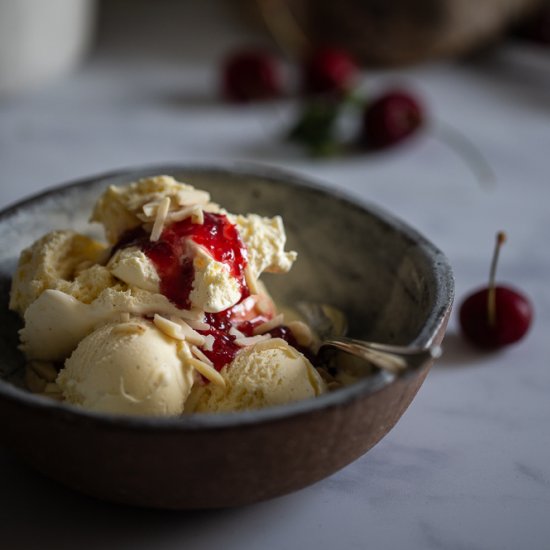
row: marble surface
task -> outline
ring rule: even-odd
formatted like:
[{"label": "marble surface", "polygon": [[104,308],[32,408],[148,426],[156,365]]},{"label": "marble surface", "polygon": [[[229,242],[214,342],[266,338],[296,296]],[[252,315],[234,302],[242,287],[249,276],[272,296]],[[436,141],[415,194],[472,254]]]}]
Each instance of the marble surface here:
[{"label": "marble surface", "polygon": [[[535,302],[536,318],[529,336],[518,345],[494,354],[480,354],[462,341],[453,315],[445,343],[445,355],[435,366],[413,404],[392,432],[364,457],[328,479],[298,493],[242,509],[208,512],[172,513],[124,508],[88,499],[63,488],[27,469],[6,448],[1,448],[0,537],[5,548],[215,548],[400,548],[429,550],[546,549],[550,539],[550,398],[550,343],[549,235],[550,55],[511,43],[470,62],[430,64],[398,72],[365,73],[365,83],[371,91],[399,81],[419,92],[429,108],[431,127],[403,147],[376,155],[312,161],[279,140],[296,107],[291,100],[242,108],[223,105],[216,96],[216,64],[228,46],[256,37],[211,0],[190,11],[189,2],[165,19],[161,28],[139,7],[122,29],[123,14],[114,9],[104,21],[96,54],[76,73],[43,89],[0,100],[0,206],[5,206],[48,186],[116,168],[167,162],[247,160],[294,169],[383,206],[420,230],[447,254],[455,270],[457,299],[486,279],[495,232],[504,228],[510,237],[501,254],[499,279],[521,287]],[[469,138],[488,160],[498,179],[493,187],[480,186],[472,171],[441,136],[439,129],[445,123]],[[152,24],[145,40],[133,40]],[[209,10],[216,8],[221,17],[208,19]]]}]

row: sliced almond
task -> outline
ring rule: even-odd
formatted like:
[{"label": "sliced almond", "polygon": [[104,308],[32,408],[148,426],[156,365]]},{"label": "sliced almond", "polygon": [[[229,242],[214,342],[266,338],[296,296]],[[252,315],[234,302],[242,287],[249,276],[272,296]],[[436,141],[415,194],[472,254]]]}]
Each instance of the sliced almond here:
[{"label": "sliced almond", "polygon": [[213,335],[210,334],[205,336],[205,341],[203,345],[203,349],[207,351],[213,351],[213,347],[215,342],[215,339]]},{"label": "sliced almond", "polygon": [[236,337],[237,339],[241,338],[241,339],[245,337],[245,335],[235,327],[234,326],[230,326],[232,327],[229,330],[229,334]]},{"label": "sliced almond", "polygon": [[151,314],[155,312],[168,316],[172,321],[177,322],[182,319],[186,321],[191,321],[204,322],[204,311],[197,308],[193,308],[188,310],[178,309],[170,304],[164,307],[157,304],[154,308],[142,310],[147,314]]},{"label": "sliced almond", "polygon": [[244,274],[246,283],[249,289],[251,294],[255,295],[259,293],[259,289],[258,287],[256,278],[252,272],[250,265],[247,265],[244,270]]},{"label": "sliced almond", "polygon": [[272,311],[273,308],[271,303],[267,297],[261,294],[260,293],[257,297],[257,299],[256,304],[255,304],[258,311],[263,314],[266,314]]},{"label": "sliced almond", "polygon": [[237,338],[234,340],[235,344],[241,347],[246,347],[254,345],[272,338],[269,334],[264,334],[262,335],[258,335],[249,337]]},{"label": "sliced almond", "polygon": [[197,208],[196,206],[189,206],[169,213],[167,217],[170,222],[176,222],[181,221],[190,217],[194,214]]},{"label": "sliced almond", "polygon": [[158,329],[166,335],[171,338],[177,340],[186,340],[185,335],[181,324],[168,319],[158,314],[154,314],[153,322]]},{"label": "sliced almond", "polygon": [[201,361],[213,367],[214,365],[210,359],[197,347],[195,346],[191,346],[191,351],[194,356]]},{"label": "sliced almond", "polygon": [[153,219],[156,215],[156,213],[160,205],[160,201],[153,201],[143,205],[142,208],[143,214],[149,219]]},{"label": "sliced almond", "polygon": [[117,335],[126,335],[141,334],[145,332],[145,327],[141,324],[129,322],[130,323],[121,323],[117,325],[112,328],[111,333]]},{"label": "sliced almond", "polygon": [[313,342],[314,337],[312,332],[309,326],[305,323],[301,321],[291,321],[288,325],[288,327],[291,331],[298,344],[306,347],[310,346]]},{"label": "sliced almond", "polygon": [[207,204],[210,200],[210,194],[205,191],[193,189],[184,190],[178,191],[175,197],[177,204],[181,206],[196,205],[200,205]]},{"label": "sliced almond", "polygon": [[211,326],[207,323],[203,321],[189,319],[185,321],[189,324],[189,326],[195,330],[201,330],[205,331],[210,330]]},{"label": "sliced almond", "polygon": [[277,327],[283,324],[284,316],[282,313],[277,315],[270,320],[263,323],[259,325],[253,329],[253,335],[260,335],[264,334]]},{"label": "sliced almond", "polygon": [[206,363],[195,358],[192,357],[186,361],[212,383],[223,387],[227,386],[225,380],[216,369]]},{"label": "sliced almond", "polygon": [[192,344],[199,346],[204,345],[205,337],[200,334],[196,331],[186,322],[181,319],[173,317],[172,321],[180,327],[185,340]]},{"label": "sliced almond", "polygon": [[204,213],[201,207],[196,207],[193,212],[191,218],[192,216],[192,222],[196,224],[202,225],[204,222]]},{"label": "sliced almond", "polygon": [[170,207],[171,201],[170,197],[165,197],[161,202],[158,207],[154,224],[151,232],[150,239],[153,242],[158,241],[163,230],[164,226]]}]

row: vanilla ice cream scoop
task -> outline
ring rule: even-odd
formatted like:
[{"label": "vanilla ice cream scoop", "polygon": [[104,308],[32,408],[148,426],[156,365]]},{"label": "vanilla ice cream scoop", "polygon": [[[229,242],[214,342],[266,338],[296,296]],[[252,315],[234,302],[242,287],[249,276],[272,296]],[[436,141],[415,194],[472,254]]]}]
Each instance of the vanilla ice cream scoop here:
[{"label": "vanilla ice cream scoop", "polygon": [[88,237],[69,230],[61,230],[48,233],[22,251],[17,269],[12,282],[9,308],[23,316],[27,308],[47,289],[58,289],[75,294],[84,301],[91,301],[104,289],[114,284],[114,279],[106,269],[99,265],[93,265],[99,263],[108,247]]},{"label": "vanilla ice cream scoop", "polygon": [[242,350],[231,363],[222,369],[220,373],[225,381],[225,386],[210,384],[195,386],[191,393],[185,406],[185,412],[228,412],[262,408],[275,405],[280,405],[320,395],[326,391],[326,385],[308,359],[285,341],[277,337]]},{"label": "vanilla ice cream scoop", "polygon": [[202,319],[201,312],[179,310],[163,295],[155,294],[136,288],[122,290],[115,288],[107,288],[90,304],[84,303],[69,294],[53,289],[45,290],[27,309],[24,316],[25,324],[20,331],[21,349],[29,359],[47,361],[64,361],[72,352],[81,340],[101,325],[113,322],[123,314],[151,316],[156,313],[171,317],[198,320]]},{"label": "vanilla ice cream scoop", "polygon": [[156,208],[162,199],[169,197],[173,207],[182,208],[192,204],[199,204],[205,208],[212,210],[218,210],[218,206],[210,202],[210,195],[205,191],[197,190],[192,186],[177,181],[171,176],[162,175],[143,179],[125,186],[110,186],[101,196],[94,207],[91,220],[101,223],[104,227],[107,239],[111,244],[115,244],[125,232],[141,225],[145,220],[153,221]]},{"label": "vanilla ice cream scoop", "polygon": [[176,415],[181,413],[194,381],[193,368],[186,364],[184,356],[180,352],[178,342],[167,337],[150,322],[136,318],[128,322],[104,325],[83,339],[67,361],[57,377],[57,382],[67,402],[92,410],[114,413],[138,415]]},{"label": "vanilla ice cream scoop", "polygon": [[270,218],[264,217],[254,214],[247,215],[229,215],[230,220],[238,227],[239,233],[248,248],[250,266],[253,273],[256,278],[260,276],[262,272],[285,273],[289,271],[297,257],[297,253],[293,251],[285,251],[286,235],[281,216]]},{"label": "vanilla ice cream scoop", "polygon": [[159,276],[151,260],[147,257],[145,253],[135,246],[117,250],[107,265],[107,267],[113,275],[127,284],[150,292],[159,293],[160,280]]},{"label": "vanilla ice cream scoop", "polygon": [[189,411],[236,411],[277,405],[315,396],[326,391],[325,384],[307,358],[282,339],[272,337],[283,321],[258,278],[264,272],[287,273],[296,259],[296,252],[285,250],[286,236],[281,217],[266,218],[255,214],[231,215],[210,200],[210,193],[161,175],[106,189],[96,203],[90,220],[103,224],[109,246],[72,231],[52,231],[23,252],[12,284],[10,307],[24,318],[24,326],[20,331],[20,348],[30,362],[65,364],[55,379],[65,401],[92,410],[123,414],[174,415]]}]

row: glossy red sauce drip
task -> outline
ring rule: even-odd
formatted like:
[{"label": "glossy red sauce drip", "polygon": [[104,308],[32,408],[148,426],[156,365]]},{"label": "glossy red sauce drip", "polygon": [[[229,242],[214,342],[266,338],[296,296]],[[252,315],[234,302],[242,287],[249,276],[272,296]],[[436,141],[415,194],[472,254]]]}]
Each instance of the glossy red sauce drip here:
[{"label": "glossy red sauce drip", "polygon": [[[253,332],[255,327],[269,320],[269,318],[261,315],[251,320],[243,322],[237,325],[233,325],[230,320],[232,315],[232,309],[226,311],[214,314],[206,314],[206,322],[210,325],[211,329],[207,331],[199,331],[204,335],[211,334],[214,338],[213,351],[202,350],[205,354],[213,363],[216,370],[220,370],[234,359],[241,347],[235,344],[235,336],[229,334],[230,327],[234,326],[247,337],[253,336]],[[314,362],[314,357],[309,349],[299,345],[290,329],[285,325],[281,325],[268,332],[273,338],[280,338],[286,341],[290,345],[305,355],[310,361]]]},{"label": "glossy red sauce drip", "polygon": [[231,274],[240,284],[242,299],[248,296],[249,292],[245,282],[244,271],[248,261],[246,248],[240,237],[236,226],[229,221],[225,215],[204,212],[204,224],[192,223],[191,218],[170,224],[163,231],[158,241],[152,242],[147,234],[141,227],[126,233],[113,250],[136,245],[147,255],[154,265],[160,278],[160,292],[179,308],[189,309],[191,305],[189,300],[195,273],[192,258],[192,251],[188,251],[189,239],[204,247],[216,261],[222,262],[228,266]]},{"label": "glossy red sauce drip", "polygon": [[238,352],[242,348],[235,343],[235,336],[228,333],[232,326],[230,319],[231,315],[231,308],[220,313],[207,313],[204,320],[210,325],[210,329],[206,331],[199,331],[203,336],[212,335],[214,338],[213,350],[202,350],[205,355],[211,360],[216,370],[219,371],[227,364],[233,360]]}]

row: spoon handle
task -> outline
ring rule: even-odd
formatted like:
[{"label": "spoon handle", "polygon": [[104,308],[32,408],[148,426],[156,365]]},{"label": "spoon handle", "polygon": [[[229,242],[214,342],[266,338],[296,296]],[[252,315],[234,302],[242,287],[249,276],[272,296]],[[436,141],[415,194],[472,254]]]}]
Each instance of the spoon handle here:
[{"label": "spoon handle", "polygon": [[403,373],[407,370],[418,368],[427,362],[440,356],[441,354],[441,348],[435,345],[424,347],[398,346],[363,341],[342,337],[333,337],[322,342],[321,347],[328,346],[336,348],[369,361],[378,367],[397,375]]}]

